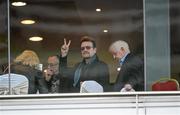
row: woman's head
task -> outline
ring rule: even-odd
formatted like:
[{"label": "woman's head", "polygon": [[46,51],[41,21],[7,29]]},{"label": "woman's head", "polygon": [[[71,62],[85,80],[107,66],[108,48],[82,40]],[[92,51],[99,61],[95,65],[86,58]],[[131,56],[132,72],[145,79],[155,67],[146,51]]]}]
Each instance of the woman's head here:
[{"label": "woman's head", "polygon": [[14,61],[16,63],[20,63],[24,65],[27,65],[33,67],[40,63],[39,59],[37,55],[34,51],[30,50],[27,50],[23,51],[19,56],[18,55]]}]

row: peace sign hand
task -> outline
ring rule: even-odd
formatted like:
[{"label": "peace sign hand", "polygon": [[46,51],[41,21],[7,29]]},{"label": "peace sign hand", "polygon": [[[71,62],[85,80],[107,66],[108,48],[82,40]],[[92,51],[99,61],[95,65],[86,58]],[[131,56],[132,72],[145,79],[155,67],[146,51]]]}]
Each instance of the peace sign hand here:
[{"label": "peace sign hand", "polygon": [[63,57],[67,56],[67,55],[69,51],[69,47],[71,43],[71,40],[67,41],[69,42],[67,44],[65,37],[64,39],[64,43],[61,47],[61,56]]}]

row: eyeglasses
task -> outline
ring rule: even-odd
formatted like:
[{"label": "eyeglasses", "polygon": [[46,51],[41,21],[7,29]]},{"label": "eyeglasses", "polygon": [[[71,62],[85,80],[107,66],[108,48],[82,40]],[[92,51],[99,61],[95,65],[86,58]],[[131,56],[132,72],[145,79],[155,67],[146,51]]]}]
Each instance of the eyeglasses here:
[{"label": "eyeglasses", "polygon": [[89,50],[93,47],[89,46],[83,46],[85,47],[81,47],[81,51],[84,51],[85,49]]},{"label": "eyeglasses", "polygon": [[48,64],[49,67],[53,67],[59,65],[56,63],[57,64],[49,63]]}]

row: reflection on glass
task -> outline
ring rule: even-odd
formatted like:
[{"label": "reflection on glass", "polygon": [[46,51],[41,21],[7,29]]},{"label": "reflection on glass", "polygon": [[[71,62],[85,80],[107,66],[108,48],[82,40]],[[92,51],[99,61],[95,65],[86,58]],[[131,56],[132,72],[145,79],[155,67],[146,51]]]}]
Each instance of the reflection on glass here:
[{"label": "reflection on glass", "polygon": [[99,8],[96,9],[97,12],[101,12],[101,9]]},{"label": "reflection on glass", "polygon": [[13,2],[12,5],[15,6],[25,6],[27,4],[24,2]]},{"label": "reflection on glass", "polygon": [[42,41],[44,39],[42,37],[34,36],[35,37],[30,37],[29,40],[32,41]]},{"label": "reflection on glass", "polygon": [[0,26],[1,24],[0,29],[0,75],[4,73],[3,72],[6,70],[8,63],[8,47],[7,32],[7,11],[6,7],[7,3],[3,1],[1,1],[0,4],[0,11],[2,11],[0,14]]},{"label": "reflection on glass", "polygon": [[[60,48],[64,41],[64,38],[71,40],[71,44],[70,51],[68,58],[68,65],[72,66],[81,60],[80,47],[80,38],[86,35],[94,37],[97,44],[97,54],[101,60],[107,63],[109,67],[110,75],[110,83],[114,83],[116,79],[117,73],[116,69],[118,65],[112,58],[111,54],[108,51],[109,45],[113,42],[120,39],[124,40],[130,44],[130,48],[132,52],[143,58],[144,53],[143,44],[143,0],[134,0],[130,2],[126,1],[116,0],[106,1],[108,0],[75,0],[67,1],[61,0],[57,1],[45,0],[47,1],[37,0],[31,0],[26,6],[22,7],[15,7],[11,6],[11,60],[13,60],[18,54],[24,50],[29,49],[34,50],[39,56],[41,62],[46,69],[48,56],[55,55],[60,52]],[[23,19],[33,19],[39,22],[31,25],[23,25],[19,22]],[[43,41],[39,42],[33,42],[28,39],[32,36],[36,36],[37,35],[43,37]]]},{"label": "reflection on glass", "polygon": [[22,20],[21,23],[24,24],[28,24],[26,25],[30,24],[34,24],[36,22],[33,20]]}]

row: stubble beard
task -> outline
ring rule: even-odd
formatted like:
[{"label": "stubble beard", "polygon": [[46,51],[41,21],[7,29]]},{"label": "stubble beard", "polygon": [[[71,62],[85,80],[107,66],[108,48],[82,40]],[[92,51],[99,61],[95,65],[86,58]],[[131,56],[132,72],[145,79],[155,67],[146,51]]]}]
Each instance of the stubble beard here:
[{"label": "stubble beard", "polygon": [[89,59],[90,57],[90,53],[88,52],[83,52],[82,56],[84,60],[85,59]]}]

